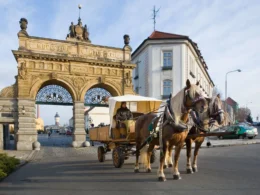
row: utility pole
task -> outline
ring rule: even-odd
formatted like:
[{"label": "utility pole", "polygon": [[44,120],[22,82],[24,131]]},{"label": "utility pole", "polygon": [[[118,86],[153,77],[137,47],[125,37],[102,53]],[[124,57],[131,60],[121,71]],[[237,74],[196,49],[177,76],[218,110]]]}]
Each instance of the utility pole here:
[{"label": "utility pole", "polygon": [[154,5],[153,11],[153,15],[152,16],[154,26],[154,30],[155,32],[156,19],[158,11],[159,13],[160,8],[156,10],[156,8]]}]

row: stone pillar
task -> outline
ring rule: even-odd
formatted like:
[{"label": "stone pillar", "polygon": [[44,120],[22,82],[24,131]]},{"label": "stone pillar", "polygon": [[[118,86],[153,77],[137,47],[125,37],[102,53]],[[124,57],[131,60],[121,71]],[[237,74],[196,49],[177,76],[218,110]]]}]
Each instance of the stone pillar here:
[{"label": "stone pillar", "polygon": [[72,146],[75,147],[82,147],[86,145],[86,135],[85,128],[84,111],[84,102],[74,102],[73,112],[74,128],[73,135],[73,139]]},{"label": "stone pillar", "polygon": [[3,141],[4,143],[3,136],[3,124],[0,124],[0,150],[3,150],[4,148],[4,144]]},{"label": "stone pillar", "polygon": [[[37,134],[35,122],[35,100],[22,99],[18,99],[18,127],[16,149],[19,150],[31,150],[35,149],[35,145],[39,146],[39,144],[37,141]],[[24,106],[25,112],[26,113],[22,113],[22,110]]]}]

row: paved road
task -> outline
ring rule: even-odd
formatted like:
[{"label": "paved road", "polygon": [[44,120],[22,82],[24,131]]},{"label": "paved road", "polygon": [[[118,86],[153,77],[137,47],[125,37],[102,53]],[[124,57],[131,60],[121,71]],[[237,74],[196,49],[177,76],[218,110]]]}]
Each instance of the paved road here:
[{"label": "paved road", "polygon": [[260,167],[259,144],[253,145],[238,146],[219,148],[204,148],[200,150],[199,167],[199,172],[192,175],[185,174],[185,152],[183,149],[180,161],[180,171],[182,175],[182,180],[176,181],[172,180],[171,170],[167,169],[165,173],[168,180],[163,183],[158,182],[156,172],[158,164],[153,164],[153,169],[151,174],[143,173],[137,174],[133,173],[133,166],[134,158],[130,158],[120,170],[113,167],[111,159],[111,153],[107,155],[107,160],[103,163],[97,162],[96,152],[96,148],[92,147],[80,149],[69,148],[64,145],[50,147],[52,142],[45,140],[45,145],[40,152],[35,153],[34,160],[12,174],[0,183],[0,195],[7,195],[14,194],[23,195],[34,195],[49,194],[62,195],[71,194],[75,195],[89,194],[93,195],[98,194],[115,195],[120,194],[147,194],[151,195],[156,194],[177,194],[222,195],[229,194],[244,195],[259,194],[260,188]]}]

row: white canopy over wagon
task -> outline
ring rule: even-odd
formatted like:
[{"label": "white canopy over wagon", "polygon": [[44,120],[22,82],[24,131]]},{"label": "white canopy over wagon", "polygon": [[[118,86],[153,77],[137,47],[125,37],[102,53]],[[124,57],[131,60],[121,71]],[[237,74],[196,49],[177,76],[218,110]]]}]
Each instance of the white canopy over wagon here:
[{"label": "white canopy over wagon", "polygon": [[122,102],[126,102],[127,104],[127,106],[132,112],[147,113],[151,112],[156,111],[159,109],[162,102],[163,101],[155,98],[154,98],[136,95],[123,95],[125,96],[120,96],[110,97],[108,101],[109,107],[110,125],[109,134],[111,134],[111,129],[113,125],[113,118],[116,114],[118,108],[120,108]]}]

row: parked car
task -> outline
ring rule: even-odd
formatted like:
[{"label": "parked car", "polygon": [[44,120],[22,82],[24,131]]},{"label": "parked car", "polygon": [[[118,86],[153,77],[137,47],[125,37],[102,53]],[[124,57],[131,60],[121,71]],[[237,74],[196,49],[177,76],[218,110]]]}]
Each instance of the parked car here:
[{"label": "parked car", "polygon": [[237,139],[242,139],[247,138],[252,139],[258,135],[258,133],[257,128],[253,127],[254,126],[249,126],[245,124],[241,124],[237,125],[234,125],[226,127],[229,128],[224,132],[230,132],[234,131],[237,133],[230,135],[226,135],[220,136],[217,138],[222,139]]}]

